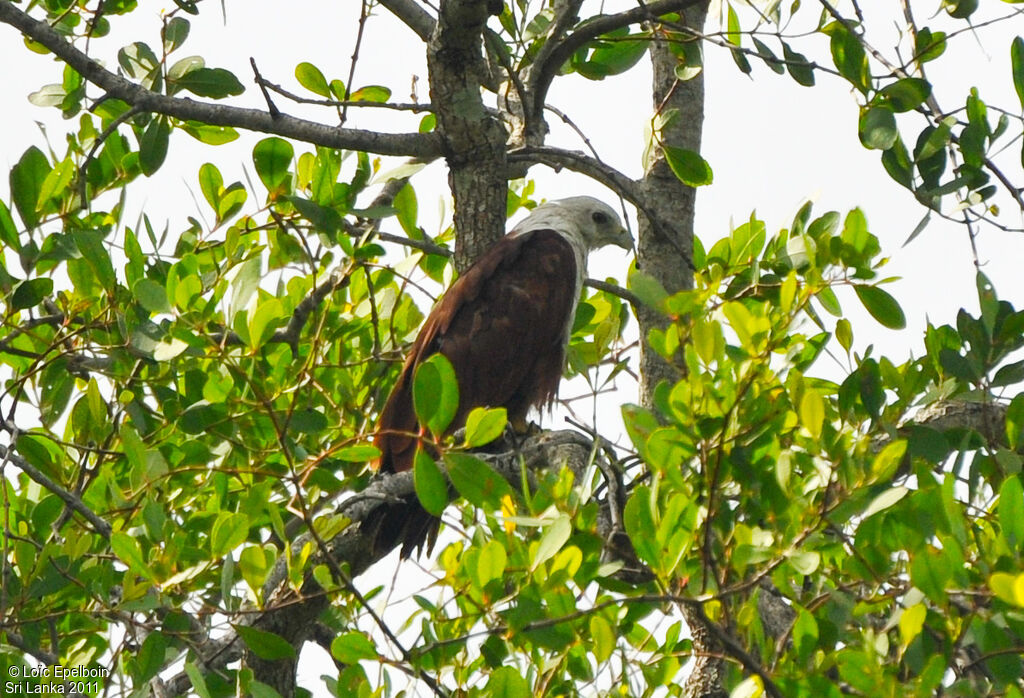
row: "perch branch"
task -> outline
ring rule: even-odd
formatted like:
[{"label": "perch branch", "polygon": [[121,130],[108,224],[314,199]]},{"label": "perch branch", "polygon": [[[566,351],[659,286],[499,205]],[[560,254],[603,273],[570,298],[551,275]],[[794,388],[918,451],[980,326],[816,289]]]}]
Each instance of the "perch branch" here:
[{"label": "perch branch", "polygon": [[115,74],[62,38],[60,34],[47,24],[36,20],[9,2],[0,2],[0,21],[13,27],[29,38],[44,46],[85,78],[106,91],[105,98],[117,98],[142,111],[161,114],[183,120],[193,120],[216,126],[237,127],[247,130],[277,135],[329,147],[370,152],[386,155],[401,155],[427,157],[439,155],[441,151],[441,139],[434,133],[400,133],[390,134],[351,128],[340,128],[282,114],[276,118],[270,112],[165,96],[147,89]]}]

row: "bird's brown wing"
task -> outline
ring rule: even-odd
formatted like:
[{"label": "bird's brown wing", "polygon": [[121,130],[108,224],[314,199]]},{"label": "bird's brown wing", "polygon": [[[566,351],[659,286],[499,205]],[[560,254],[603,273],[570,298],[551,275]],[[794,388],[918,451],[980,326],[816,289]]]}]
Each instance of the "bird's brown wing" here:
[{"label": "bird's brown wing", "polygon": [[[500,240],[454,283],[429,315],[408,356],[400,376],[382,412],[374,445],[381,450],[380,469],[386,472],[401,472],[412,468],[419,428],[413,408],[412,379],[417,365],[439,351],[452,362],[459,384],[459,406],[449,432],[462,427],[469,412],[477,406],[506,407],[511,420],[522,421],[530,408],[550,404],[556,394],[564,363],[567,328],[576,296],[576,263],[571,245],[555,230],[538,230]],[[437,521],[414,503],[421,516],[412,511],[389,513],[387,519],[410,518],[394,533],[403,537],[403,556],[436,532]],[[426,530],[411,526],[426,515]]]}]

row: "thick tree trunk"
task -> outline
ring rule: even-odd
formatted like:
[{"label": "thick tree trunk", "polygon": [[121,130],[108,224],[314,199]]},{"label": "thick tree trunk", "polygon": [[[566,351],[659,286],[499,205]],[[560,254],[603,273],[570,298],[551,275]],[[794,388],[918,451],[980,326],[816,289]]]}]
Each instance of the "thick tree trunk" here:
[{"label": "thick tree trunk", "polygon": [[449,169],[449,183],[455,202],[456,247],[454,260],[457,271],[462,272],[488,247],[499,239],[504,232],[507,195],[506,170],[506,132],[496,114],[487,110],[483,102],[480,86],[488,72],[482,49],[482,32],[495,3],[482,0],[449,0],[441,2],[439,18],[427,50],[431,100],[435,106],[439,131],[444,139],[444,149]]},{"label": "thick tree trunk", "polygon": [[[692,259],[696,190],[681,183],[669,167],[660,151],[647,165],[643,182],[645,198],[658,220],[671,221],[671,230],[655,230],[644,216],[639,223],[638,264],[642,270],[658,279],[670,293],[693,287]],[[700,152],[704,112],[704,88],[703,73],[688,81],[680,82],[674,72],[679,60],[666,43],[652,43],[650,51],[653,67],[652,97],[655,110],[662,114],[674,109],[676,116],[661,132],[666,144]],[[689,698],[721,698],[727,695],[721,686],[722,648],[697,612],[684,605],[680,608],[691,630],[695,660],[693,669],[684,687],[683,695]],[[652,406],[656,387],[662,382],[674,383],[679,377],[678,370],[642,341],[641,346],[641,401]],[[651,328],[667,326],[669,319],[642,307],[638,312],[641,335],[645,338]],[[700,5],[685,10],[684,17],[687,26],[699,32],[703,29],[708,6]],[[666,239],[674,233],[676,240]]]},{"label": "thick tree trunk", "polygon": [[[671,229],[655,230],[645,216],[641,216],[639,224],[638,267],[658,279],[670,293],[693,287],[692,259],[696,190],[681,183],[669,167],[659,150],[646,166],[643,184],[645,198],[658,220],[671,222]],[[654,109],[662,115],[673,109],[678,115],[662,130],[662,137],[667,144],[700,152],[704,112],[704,73],[681,83],[674,73],[678,60],[666,43],[656,42],[649,48],[653,66],[652,94]],[[675,382],[679,377],[675,368],[642,341],[641,348],[641,401],[647,405],[652,404],[655,387],[662,381]],[[641,334],[645,339],[651,327],[664,327],[669,319],[648,309],[638,310]],[[683,13],[686,24],[698,32],[702,30],[707,12],[707,4],[692,6]],[[676,240],[667,239],[674,233]]]}]

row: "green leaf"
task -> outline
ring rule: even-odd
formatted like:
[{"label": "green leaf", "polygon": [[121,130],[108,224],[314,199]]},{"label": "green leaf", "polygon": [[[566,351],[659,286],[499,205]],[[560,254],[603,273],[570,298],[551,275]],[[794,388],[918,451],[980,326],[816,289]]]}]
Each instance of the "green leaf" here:
[{"label": "green leaf", "polygon": [[458,409],[459,401],[459,390],[454,368],[448,358],[439,353],[433,355],[416,367],[413,382],[413,401],[415,412],[420,423],[426,426],[437,439],[443,435],[451,423]]},{"label": "green leaf", "polygon": [[8,207],[3,201],[0,201],[0,242],[16,251],[21,251],[21,242],[18,230]]},{"label": "green leaf", "polygon": [[211,145],[219,145],[231,142],[239,138],[238,132],[233,127],[210,125],[195,121],[187,121],[179,125],[179,128],[183,130],[191,136],[203,143]]},{"label": "green leaf", "polygon": [[536,549],[530,565],[530,570],[535,570],[541,565],[559,552],[568,540],[572,532],[572,524],[568,515],[561,512],[546,529]]},{"label": "green leaf", "polygon": [[415,456],[413,470],[414,486],[417,497],[425,510],[436,517],[440,517],[448,503],[448,482],[433,458],[418,447]]},{"label": "green leaf", "polygon": [[237,547],[244,543],[248,535],[250,523],[246,514],[221,512],[213,525],[210,536],[211,552],[218,557],[224,556]]},{"label": "green leaf", "polygon": [[819,439],[821,435],[825,417],[825,407],[823,398],[817,390],[811,389],[807,389],[802,396],[799,409],[800,418],[801,422],[808,430],[815,439]]},{"label": "green leaf", "polygon": [[837,339],[845,351],[849,352],[852,346],[853,338],[852,326],[847,318],[840,318],[837,322],[835,333]]},{"label": "green leaf", "polygon": [[915,46],[916,59],[920,62],[923,63],[936,59],[943,54],[947,46],[946,39],[946,33],[940,31],[932,32],[928,27],[923,27],[918,31]]},{"label": "green leaf", "polygon": [[876,286],[854,285],[855,292],[868,312],[882,325],[891,329],[902,329],[906,327],[906,318],[898,302],[887,292]]},{"label": "green leaf", "polygon": [[898,113],[906,112],[916,108],[927,100],[931,94],[932,88],[931,84],[926,80],[919,78],[908,77],[899,80],[883,88],[879,94],[888,100],[893,110]]},{"label": "green leaf", "polygon": [[331,655],[340,662],[347,664],[353,664],[365,660],[375,660],[379,657],[373,642],[362,632],[348,632],[335,637],[331,644]]},{"label": "green leaf", "polygon": [[790,75],[798,84],[810,87],[815,85],[815,79],[813,69],[810,61],[802,54],[792,50],[787,43],[783,42],[783,53],[784,59],[788,62],[786,67]]},{"label": "green leaf", "polygon": [[1022,110],[1024,110],[1024,39],[1019,36],[1014,38],[1011,44],[1011,67],[1013,84],[1021,105]]},{"label": "green leaf", "polygon": [[927,613],[927,608],[923,603],[919,603],[901,612],[898,624],[901,640],[901,644],[905,647],[909,645],[921,632],[923,628]]},{"label": "green leaf", "polygon": [[811,575],[817,570],[821,562],[821,554],[815,551],[799,550],[787,554],[788,560],[794,570],[803,575]]},{"label": "green leaf", "polygon": [[740,49],[736,48],[731,50],[731,57],[733,58],[734,62],[741,71],[743,73],[748,75],[752,72],[752,68],[745,54]]},{"label": "green leaf", "polygon": [[163,668],[167,647],[166,638],[158,630],[148,634],[139,651],[135,661],[137,668],[132,677],[138,682],[146,682],[158,673]]},{"label": "green leaf", "polygon": [[325,430],[329,425],[327,417],[319,410],[312,408],[302,408],[294,411],[291,416],[289,423],[289,427],[297,433],[304,434],[316,434]]},{"label": "green leaf", "polygon": [[913,190],[913,165],[908,152],[901,138],[897,136],[896,140],[890,148],[882,153],[881,160],[884,168],[895,181],[906,188]]},{"label": "green leaf", "polygon": [[477,408],[473,409],[466,418],[465,444],[466,448],[476,448],[492,442],[503,433],[507,424],[507,408]]},{"label": "green leaf", "polygon": [[1024,544],[1024,493],[1019,476],[1014,475],[1006,478],[1000,490],[1000,496],[998,504],[998,512],[1002,535],[1010,549],[1020,549]]},{"label": "green leaf", "polygon": [[587,54],[586,50],[577,52],[572,58],[571,65],[581,76],[591,80],[601,80],[607,77],[620,74],[632,68],[645,54],[649,43],[644,39],[625,39],[626,31],[618,30],[615,36],[609,35],[610,39],[598,40],[594,49]]},{"label": "green leaf", "polygon": [[870,472],[872,482],[886,482],[895,474],[904,457],[907,450],[908,442],[904,439],[896,439],[885,446],[875,457],[872,463]]},{"label": "green leaf", "polygon": [[995,596],[1007,603],[1024,608],[1024,572],[1018,575],[1014,575],[1009,573],[998,572],[990,576],[989,583],[989,587]]},{"label": "green leaf", "polygon": [[333,457],[346,462],[367,462],[379,458],[381,454],[378,448],[369,444],[360,444],[342,448],[333,454]]},{"label": "green leaf", "polygon": [[909,492],[908,488],[902,486],[898,486],[889,489],[876,496],[861,515],[865,520],[874,514],[889,508],[894,505],[906,496]]},{"label": "green leaf", "polygon": [[140,139],[139,154],[139,162],[143,173],[148,176],[154,174],[163,164],[167,156],[171,128],[168,118],[160,116],[152,120]]},{"label": "green leaf", "polygon": [[233,625],[238,635],[249,649],[259,658],[270,661],[293,659],[297,656],[295,648],[283,638],[278,635],[251,626],[241,625]]},{"label": "green leaf", "polygon": [[871,149],[887,150],[893,146],[896,141],[898,134],[894,113],[890,107],[873,106],[862,112],[859,123],[859,136],[864,147]]},{"label": "green leaf", "polygon": [[662,144],[662,150],[669,166],[678,179],[689,186],[695,187],[712,184],[713,179],[713,173],[710,166],[704,158],[694,151],[665,144]]},{"label": "green leaf", "polygon": [[155,78],[159,75],[160,61],[150,47],[142,42],[136,42],[121,49],[118,53],[118,61],[121,66],[130,77],[141,81],[146,88],[153,87]]},{"label": "green leaf", "polygon": [[272,337],[277,327],[285,322],[285,313],[283,305],[278,298],[268,298],[254,307],[250,314],[248,324],[250,347],[254,349],[261,347]]},{"label": "green leaf", "polygon": [[60,106],[67,97],[67,92],[62,84],[48,84],[36,91],[29,94],[28,101],[33,105],[44,108],[49,107]]},{"label": "green leaf", "polygon": [[110,543],[111,551],[134,572],[154,580],[154,575],[143,557],[139,544],[135,538],[121,531],[111,533]]},{"label": "green leaf", "polygon": [[270,543],[264,546],[252,545],[242,550],[239,556],[238,566],[243,578],[252,590],[258,593],[266,579],[276,558],[276,551]]},{"label": "green leaf", "polygon": [[34,307],[53,292],[53,281],[49,278],[35,278],[22,281],[14,289],[11,300],[11,309],[18,310]]},{"label": "green leaf", "polygon": [[496,473],[483,461],[470,455],[458,453],[447,453],[444,458],[449,477],[458,494],[475,506],[490,511],[496,511],[501,509],[503,498],[508,497],[515,500],[517,495],[505,479]]},{"label": "green leaf", "polygon": [[482,588],[495,579],[499,579],[504,575],[507,563],[507,554],[505,548],[496,540],[489,540],[480,551],[476,564],[476,583]]},{"label": "green leaf", "polygon": [[647,305],[654,309],[660,308],[662,303],[669,295],[661,283],[653,276],[638,269],[630,270],[628,278],[628,288]]},{"label": "green leaf", "polygon": [[611,625],[603,616],[593,615],[590,619],[588,626],[590,638],[593,642],[593,648],[595,659],[599,662],[605,662],[610,658],[615,648],[617,642],[615,633]]},{"label": "green leaf", "polygon": [[244,87],[233,73],[225,69],[219,68],[207,68],[203,67],[189,72],[179,78],[175,81],[177,85],[199,96],[217,99],[244,93]]},{"label": "green leaf", "polygon": [[395,197],[393,201],[393,205],[397,212],[397,218],[403,230],[407,235],[414,236],[418,236],[421,234],[417,226],[418,212],[418,204],[415,191],[411,185],[407,183],[402,188]]},{"label": "green leaf", "polygon": [[185,667],[185,671],[191,681],[192,687],[201,698],[211,698],[211,694],[202,674],[193,662],[186,662]]},{"label": "green leaf", "polygon": [[178,60],[170,66],[167,71],[167,75],[171,83],[178,84],[175,82],[189,73],[199,69],[205,67],[205,60],[200,56],[189,56]]},{"label": "green leaf", "polygon": [[838,22],[834,22],[825,28],[826,33],[831,35],[830,47],[834,63],[839,73],[865,95],[871,89],[871,82],[867,57],[863,46],[859,37],[849,32],[845,26]]},{"label": "green leaf", "polygon": [[211,207],[216,211],[223,191],[223,179],[221,174],[216,166],[210,163],[205,163],[200,168],[198,178],[199,184],[204,197]]},{"label": "green leaf", "polygon": [[289,142],[277,137],[262,139],[253,149],[253,161],[258,175],[260,179],[271,194],[271,198],[275,198],[275,194],[281,185],[289,176],[289,170],[294,154],[294,149]]},{"label": "green leaf", "polygon": [[[245,695],[249,695],[252,698],[282,698],[282,694],[269,685],[254,679],[247,681],[243,679],[241,686]],[[174,0],[176,4],[180,5],[187,1],[191,4],[198,0]],[[243,672],[242,677],[249,678]]]},{"label": "green leaf", "polygon": [[1005,424],[1005,429],[1007,437],[1007,442],[1010,448],[1018,451],[1024,443],[1024,393],[1020,393],[1012,399],[1006,411]]},{"label": "green leaf", "polygon": [[772,71],[780,75],[784,73],[785,69],[780,60],[775,55],[768,46],[754,36],[753,41],[756,50],[759,56]]},{"label": "green leaf", "polygon": [[489,674],[485,691],[482,695],[495,698],[531,698],[534,694],[527,680],[521,673],[511,666],[500,666]]},{"label": "green leaf", "polygon": [[349,95],[349,100],[358,102],[359,101],[383,103],[387,102],[391,95],[391,90],[387,87],[376,85],[371,85],[359,89]]},{"label": "green leaf", "polygon": [[163,43],[165,53],[171,53],[180,47],[188,37],[190,30],[190,22],[184,18],[178,17],[172,17],[167,22],[162,31]]},{"label": "green leaf", "polygon": [[159,362],[168,361],[182,354],[188,347],[188,343],[176,338],[173,338],[156,343],[152,351],[152,356],[154,360]]},{"label": "green leaf", "polygon": [[315,94],[322,96],[329,99],[331,95],[327,81],[322,72],[314,65],[308,62],[302,62],[297,65],[295,69],[295,75],[301,85]]},{"label": "green leaf", "polygon": [[33,146],[26,150],[16,165],[11,169],[9,180],[12,200],[26,228],[33,228],[39,223],[38,206],[39,195],[44,180],[51,170],[49,163],[45,155],[37,147]]},{"label": "green leaf", "polygon": [[923,141],[916,150],[915,157],[918,162],[925,161],[944,150],[950,140],[952,123],[949,119],[945,119],[936,127],[930,127],[921,132],[923,136],[927,134]]},{"label": "green leaf", "polygon": [[329,83],[330,94],[337,100],[342,101],[346,99],[346,88],[343,81],[336,79],[332,79]]},{"label": "green leaf", "polygon": [[162,285],[148,278],[141,279],[132,286],[132,292],[143,308],[152,313],[163,313],[170,312],[171,309],[167,299],[165,287]]},{"label": "green leaf", "polygon": [[950,16],[959,19],[967,19],[978,8],[979,0],[943,0],[943,5]]},{"label": "green leaf", "polygon": [[727,6],[727,31],[726,38],[729,43],[736,47],[740,47],[742,34],[737,13],[730,2]]}]

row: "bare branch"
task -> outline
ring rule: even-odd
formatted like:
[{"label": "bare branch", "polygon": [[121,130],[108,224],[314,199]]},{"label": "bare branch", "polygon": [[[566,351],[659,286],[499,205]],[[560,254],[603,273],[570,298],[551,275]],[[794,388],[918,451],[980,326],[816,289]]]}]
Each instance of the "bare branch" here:
[{"label": "bare branch", "polygon": [[621,193],[628,200],[640,209],[643,203],[637,182],[609,165],[582,152],[548,146],[527,146],[510,151],[508,158],[509,163],[543,164],[556,170],[564,168],[586,175],[613,190]]},{"label": "bare branch", "polygon": [[647,20],[651,20],[668,13],[681,11],[691,6],[703,3],[707,0],[658,0],[650,3],[640,3],[638,7],[621,13],[601,16],[586,22],[573,32],[560,41],[547,54],[544,61],[535,64],[531,73],[528,89],[533,100],[534,118],[540,118],[548,90],[554,78],[564,63],[571,57],[573,53],[590,41],[604,34],[619,28]]},{"label": "bare branch", "polygon": [[[109,539],[112,531],[110,524],[103,520],[81,501],[82,500],[52,480],[40,470],[15,453],[8,447],[0,444],[0,458],[13,464],[37,483],[60,498],[67,506],[75,511],[88,521],[99,534],[105,538]],[[12,431],[12,440],[19,430],[12,425],[5,424],[4,428]]]},{"label": "bare branch", "polygon": [[120,99],[142,111],[161,114],[184,120],[193,120],[212,125],[234,127],[286,137],[323,146],[392,155],[429,157],[441,154],[441,139],[434,133],[402,133],[388,134],[358,129],[340,128],[286,115],[275,116],[267,112],[162,95],[144,88],[109,71],[92,58],[70,44],[46,23],[34,19],[9,2],[0,2],[0,21],[17,29],[24,35],[46,47],[86,79],[105,90],[108,97]]},{"label": "bare branch", "polygon": [[414,0],[378,0],[379,4],[386,8],[394,15],[403,22],[425,42],[429,41],[436,25],[436,20]]},{"label": "bare branch", "polygon": [[643,304],[643,301],[636,295],[630,291],[614,284],[590,278],[584,279],[584,285],[613,295],[625,300],[635,307]]},{"label": "bare branch", "polygon": [[672,245],[686,264],[693,268],[690,252],[683,248],[679,241],[680,237],[672,225],[663,217],[658,216],[643,193],[641,185],[609,165],[581,152],[546,146],[527,146],[509,152],[508,163],[525,163],[542,164],[557,170],[563,167],[588,176],[613,190],[634,205],[651,223],[660,238]]}]

